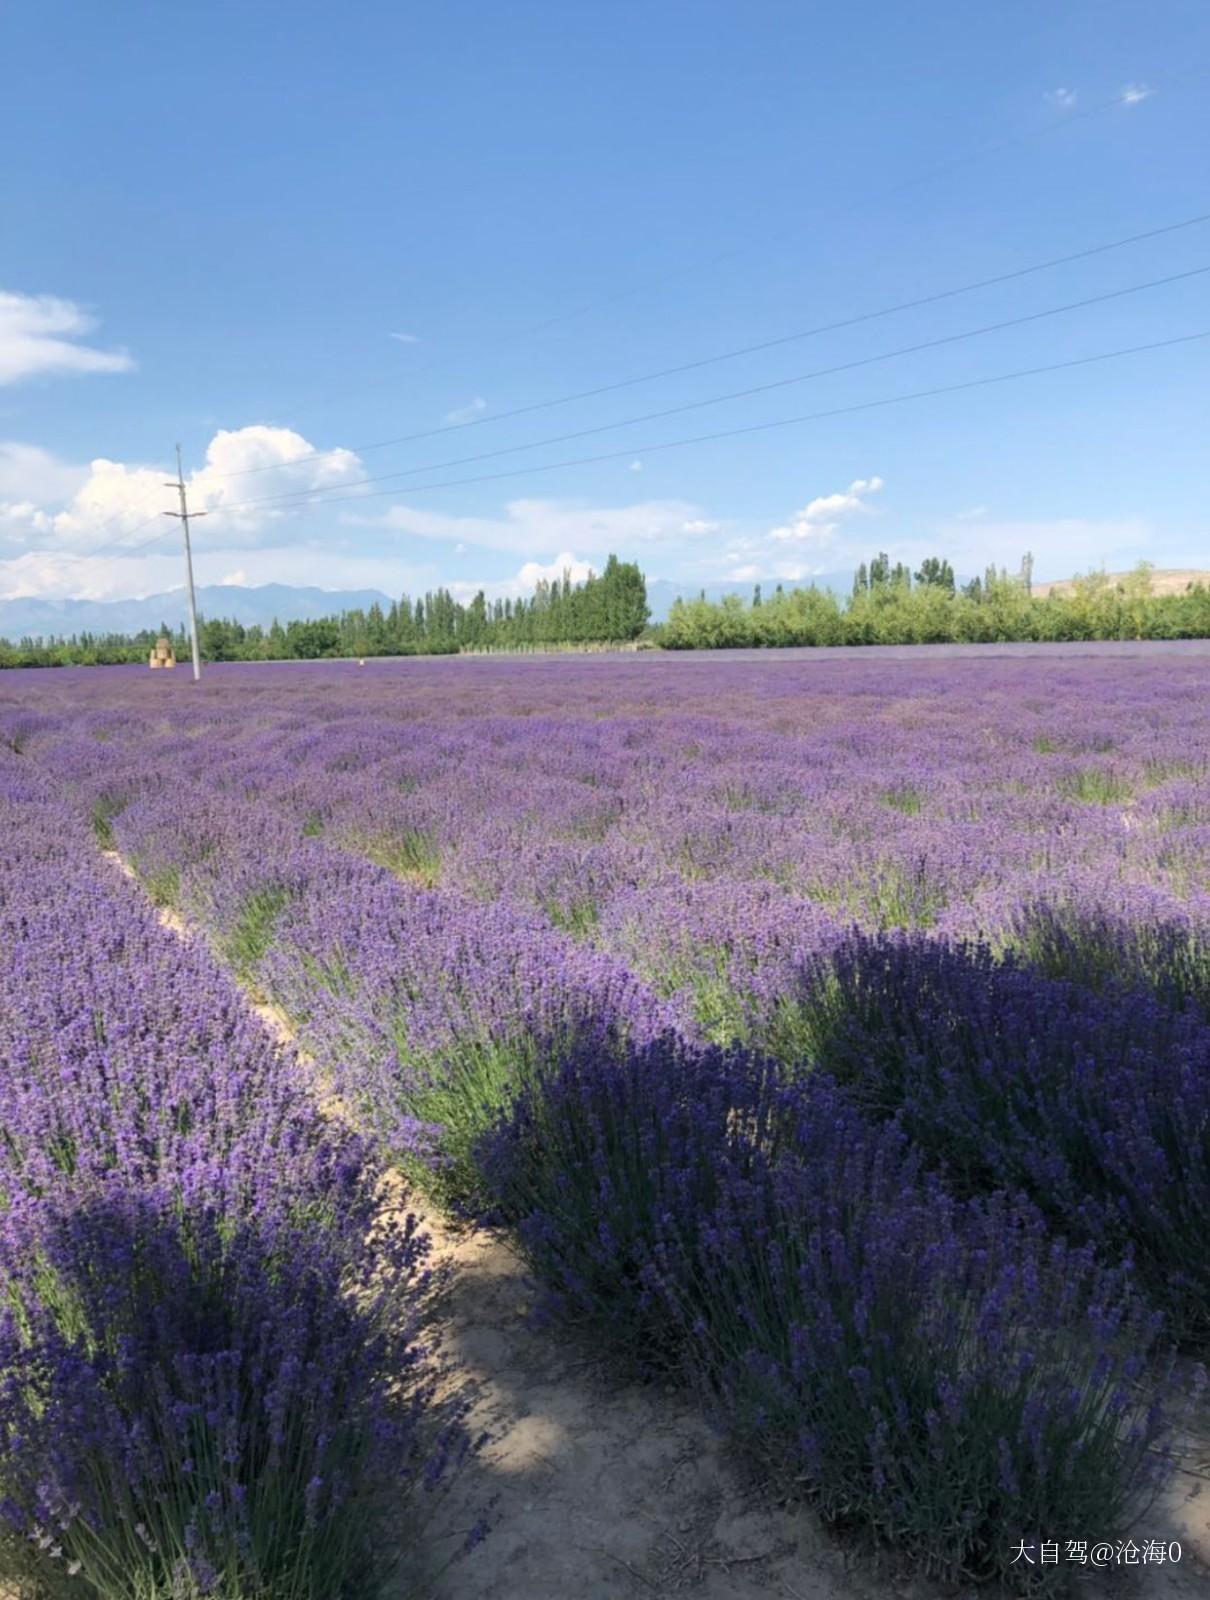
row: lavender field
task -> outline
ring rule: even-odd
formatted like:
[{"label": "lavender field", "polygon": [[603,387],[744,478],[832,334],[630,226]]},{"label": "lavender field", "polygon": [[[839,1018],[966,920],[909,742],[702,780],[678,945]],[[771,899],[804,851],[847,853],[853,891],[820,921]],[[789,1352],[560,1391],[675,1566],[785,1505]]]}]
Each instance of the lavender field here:
[{"label": "lavender field", "polygon": [[[1183,1472],[1210,1332],[1210,676],[1206,657],[1139,653],[1098,657],[582,658],[214,667],[201,682],[130,669],[9,674],[0,687],[0,1571],[18,1595],[296,1600],[443,1590],[422,1506],[473,1464],[481,1442],[430,1329],[438,1282],[422,1217],[504,1232],[538,1285],[542,1337],[575,1341],[617,1381],[688,1395],[762,1489],[846,1548],[881,1549],[925,1577],[1042,1592],[1084,1576],[1079,1542],[1168,1539],[1145,1508]],[[469,1557],[486,1596],[505,1519]],[[390,1172],[402,1174],[413,1210],[382,1204]],[[254,1005],[270,1006],[299,1049],[276,1042]],[[461,1530],[475,1547],[492,1512]]]}]

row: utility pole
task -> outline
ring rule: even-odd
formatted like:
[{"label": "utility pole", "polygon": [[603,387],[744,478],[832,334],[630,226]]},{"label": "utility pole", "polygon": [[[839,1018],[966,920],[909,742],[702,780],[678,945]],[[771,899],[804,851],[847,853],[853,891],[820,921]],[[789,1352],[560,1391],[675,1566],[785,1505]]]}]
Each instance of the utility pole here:
[{"label": "utility pole", "polygon": [[[187,579],[187,588],[191,634],[193,680],[200,680],[200,656],[189,526],[190,520],[181,460],[181,447],[178,442],[176,449],[178,472],[177,480],[164,486],[179,489],[180,511],[162,513],[180,520],[183,530]],[[196,518],[207,514],[202,512],[193,514]]]}]

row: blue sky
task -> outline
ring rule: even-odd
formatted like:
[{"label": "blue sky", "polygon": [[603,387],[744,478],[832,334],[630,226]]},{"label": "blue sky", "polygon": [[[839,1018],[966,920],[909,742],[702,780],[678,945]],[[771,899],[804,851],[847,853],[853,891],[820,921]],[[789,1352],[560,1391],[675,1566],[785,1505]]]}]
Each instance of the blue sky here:
[{"label": "blue sky", "polygon": [[[1039,579],[1100,565],[1210,566],[1206,435],[1210,340],[661,452],[653,445],[1079,358],[1210,329],[1210,274],[1019,326],[643,424],[610,424],[963,332],[1210,264],[1207,223],[992,288],[510,421],[499,414],[857,315],[1210,212],[1210,12],[1201,0],[999,0],[902,3],[681,0],[450,0],[433,7],[370,4],[10,0],[0,24],[5,70],[0,190],[0,595],[130,596],[177,586],[183,574],[162,482],[179,438],[195,506],[198,579],[415,590],[437,583],[517,589],[544,568],[598,564],[614,549],[660,578],[794,580],[847,569],[879,547],[911,561],[936,551],[965,573],[1033,551]],[[369,451],[364,446],[433,429],[434,436]],[[552,463],[607,452],[617,459],[560,468]],[[573,443],[541,442],[593,427],[605,430]]]}]

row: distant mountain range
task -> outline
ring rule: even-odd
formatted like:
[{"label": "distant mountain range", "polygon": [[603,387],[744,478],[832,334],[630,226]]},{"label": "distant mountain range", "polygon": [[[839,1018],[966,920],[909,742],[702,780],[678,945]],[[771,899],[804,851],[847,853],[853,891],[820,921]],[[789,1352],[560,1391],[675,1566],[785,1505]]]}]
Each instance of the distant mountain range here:
[{"label": "distant mountain range", "polygon": [[[183,628],[188,616],[183,588],[142,598],[109,601],[25,598],[0,601],[0,637],[16,643],[22,638],[114,633],[127,634],[167,624],[170,629]],[[199,587],[196,593],[198,612],[205,617],[221,617],[249,625],[310,619],[355,609],[367,609],[375,602],[386,609],[392,602],[391,597],[376,589],[336,590],[281,584],[250,586],[217,584]],[[680,584],[666,579],[648,580],[648,593],[653,621],[664,621],[675,598],[694,599],[704,591],[711,601],[732,593],[751,599],[753,583]],[[852,574],[824,576],[813,580],[820,586],[847,594]],[[776,584],[765,582],[764,590],[771,593]]]},{"label": "distant mountain range", "polygon": [[[16,642],[23,637],[69,636],[83,632],[126,634],[167,625],[171,628],[183,627],[188,617],[184,589],[141,598],[109,601],[21,599],[0,600],[0,636]],[[198,611],[205,617],[223,617],[247,625],[306,620],[354,609],[366,609],[375,602],[384,607],[391,605],[390,597],[375,589],[331,591],[320,588],[279,584],[246,586],[218,584],[199,587],[196,592]]]}]

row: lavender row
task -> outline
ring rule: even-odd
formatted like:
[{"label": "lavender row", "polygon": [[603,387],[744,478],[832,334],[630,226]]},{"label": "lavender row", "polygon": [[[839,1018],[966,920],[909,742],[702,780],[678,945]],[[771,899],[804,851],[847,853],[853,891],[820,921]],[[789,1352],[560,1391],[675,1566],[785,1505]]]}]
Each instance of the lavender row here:
[{"label": "lavender row", "polygon": [[[303,836],[377,864],[407,884],[467,901],[499,903],[620,960],[716,1038],[764,1023],[771,997],[813,947],[849,926],[921,928],[939,937],[985,937],[1002,946],[1029,940],[1036,917],[1059,906],[1077,927],[1111,906],[1116,925],[1185,925],[1197,949],[1210,925],[1210,739],[1198,662],[947,662],[875,664],[633,661],[608,664],[455,662],[218,669],[197,696],[125,673],[16,683],[0,722],[38,760],[90,793],[101,822],[114,810],[127,849],[143,851],[159,891],[170,896],[252,814],[290,845]],[[175,812],[175,838],[157,841],[165,813]]]},{"label": "lavender row", "polygon": [[1113,986],[1099,990],[1009,960],[996,960],[986,946],[952,946],[903,934],[853,937],[824,962],[803,971],[796,990],[783,996],[778,1028],[780,1055],[798,1071],[826,1072],[851,1089],[855,1103],[873,1120],[895,1120],[959,1195],[1011,1191],[1026,1194],[1058,1235],[1096,1247],[1103,1260],[1131,1260],[1151,1302],[1164,1310],[1170,1331],[1198,1350],[1210,1349],[1210,1273],[1204,1243],[1210,1223],[1210,1022],[1176,990]]},{"label": "lavender row", "polygon": [[165,934],[140,891],[98,858],[93,839],[25,758],[0,751],[0,825],[7,845],[0,867],[0,1270],[0,1560],[9,1577],[43,1595],[328,1597],[372,1593],[409,1498],[441,1482],[465,1447],[455,1408],[440,1402],[422,1320],[431,1287],[427,1242],[411,1219],[379,1216],[379,1166],[363,1139],[320,1118],[297,1064],[275,1047],[203,947]]},{"label": "lavender row", "polygon": [[989,1579],[1028,1589],[1039,1576],[1011,1564],[1019,1527],[1038,1540],[1063,1538],[1062,1528],[1108,1522],[1124,1532],[1172,1467],[1163,1445],[1171,1369],[1158,1336],[1160,1320],[1134,1290],[1128,1269],[1099,1266],[1092,1250],[1051,1237],[1040,1214],[1021,1198],[957,1199],[897,1124],[876,1124],[823,1072],[790,1086],[768,1060],[663,1041],[618,1057],[589,1046],[566,1052],[554,1070],[521,1086],[480,1153],[490,1190],[548,1291],[550,1312],[592,1329],[633,1366],[688,1377],[722,1426],[752,1454],[780,1494],[811,1499],[828,1519],[908,1551],[924,1569],[949,1580]]},{"label": "lavender row", "polygon": [[[151,893],[204,925],[221,956],[288,1010],[323,1071],[367,1127],[448,1202],[505,1210],[561,1304],[639,1362],[670,1361],[700,1379],[731,1427],[830,1512],[842,1506],[942,1571],[994,1570],[1001,1511],[1029,1529],[1128,1506],[1144,1488],[1161,1418],[1135,1401],[1152,1382],[1156,1321],[1120,1258],[1134,1252],[1143,1288],[1200,1338],[1206,1295],[1197,1255],[1206,1195],[1205,1043],[1210,731],[1195,666],[955,664],[897,669],[630,662],[216,672],[199,696],[119,674],[72,702],[59,688],[0,710],[0,729],[135,866]],[[825,1039],[816,1002],[842,989],[854,928],[911,932],[905,1010],[914,1020],[923,968],[979,936],[994,974],[1015,951],[1031,965],[1017,1033],[996,1031],[979,1010],[980,968],[926,1024],[937,1061],[910,1047],[911,1085],[870,1065],[905,1055],[893,1021]],[[1032,1074],[1013,1075],[1037,1015],[1054,1021]],[[786,1070],[823,1064],[850,1077],[853,1100],[822,1078],[787,1083]],[[780,1060],[711,1054],[710,1038],[777,1050]],[[919,1266],[914,1317],[896,1309],[905,1259]],[[870,1021],[850,994],[839,1014],[853,1026]],[[967,1048],[982,1027],[997,1049]]]}]

